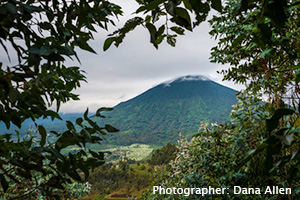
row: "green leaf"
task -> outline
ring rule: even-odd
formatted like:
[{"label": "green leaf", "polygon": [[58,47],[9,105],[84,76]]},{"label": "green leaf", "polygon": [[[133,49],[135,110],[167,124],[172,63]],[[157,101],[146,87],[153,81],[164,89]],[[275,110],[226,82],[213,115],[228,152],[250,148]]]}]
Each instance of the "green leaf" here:
[{"label": "green leaf", "polygon": [[4,4],[4,8],[6,9],[13,14],[17,14],[17,7],[14,5],[10,3],[6,3],[8,4]]},{"label": "green leaf", "polygon": [[60,182],[60,177],[54,176],[50,178],[46,184],[52,187],[60,189],[65,189],[61,183]]},{"label": "green leaf", "polygon": [[191,24],[191,21],[190,16],[187,11],[186,9],[180,7],[176,7],[175,10],[176,14],[182,18],[185,18],[183,19],[187,20],[188,23]]},{"label": "green leaf", "polygon": [[265,50],[264,51],[260,53],[259,57],[263,57],[262,58],[264,57],[271,56],[271,51],[272,53],[273,48]]},{"label": "green leaf", "polygon": [[293,134],[285,135],[275,135],[275,137],[277,137],[279,139],[285,144],[289,146],[291,145],[294,139],[294,134],[292,133]]},{"label": "green leaf", "polygon": [[82,39],[78,39],[77,42],[78,46],[82,49],[88,51],[92,53],[95,53],[96,55],[96,53],[89,45],[86,41]]},{"label": "green leaf", "polygon": [[146,26],[150,34],[150,42],[156,47],[154,48],[158,48],[158,46],[156,40],[156,35],[157,33],[156,28],[153,24],[149,23],[147,23]]},{"label": "green leaf", "polygon": [[276,129],[279,124],[279,120],[284,116],[287,115],[291,115],[295,112],[293,110],[289,109],[278,109],[278,111],[277,109],[271,119],[268,119],[266,120],[267,124],[267,129],[269,133],[275,129]]},{"label": "green leaf", "polygon": [[66,125],[69,131],[70,130],[75,130],[74,124],[70,121],[66,121]]},{"label": "green leaf", "polygon": [[87,120],[88,118],[88,108],[87,108],[84,114],[84,119]]},{"label": "green leaf", "polygon": [[298,84],[300,81],[300,69],[296,69],[295,72],[295,76],[294,81]]},{"label": "green leaf", "polygon": [[32,178],[31,173],[30,171],[26,171],[18,168],[17,170],[19,175],[27,179],[31,179]]},{"label": "green leaf", "polygon": [[192,11],[193,9],[192,5],[190,4],[189,0],[183,0],[184,5],[188,10]]},{"label": "green leaf", "polygon": [[89,148],[89,153],[94,157],[99,159],[100,160],[104,160],[104,153],[102,152],[95,152],[90,149]]},{"label": "green leaf", "polygon": [[17,141],[19,144],[20,140],[20,132],[17,130],[15,130],[17,137]]},{"label": "green leaf", "polygon": [[167,35],[166,34],[162,34],[164,35],[158,36],[157,40],[157,44],[160,44]]},{"label": "green leaf", "polygon": [[147,10],[150,10],[148,11],[156,9],[158,6],[160,4],[166,1],[164,0],[153,0],[155,1],[151,1],[147,6]]},{"label": "green leaf", "polygon": [[171,16],[175,16],[175,11],[176,5],[173,1],[169,1],[169,2],[164,4],[166,10]]},{"label": "green leaf", "polygon": [[234,48],[241,43],[241,42],[244,38],[244,35],[241,35],[235,39],[232,44],[232,48]]},{"label": "green leaf", "polygon": [[145,18],[146,25],[147,24],[151,22],[151,18],[153,18],[149,15],[148,14]]},{"label": "green leaf", "polygon": [[62,161],[65,161],[65,157],[57,150],[52,148],[48,148],[46,149],[45,150],[45,151],[50,153],[57,158],[56,159],[56,160],[59,159]]},{"label": "green leaf", "polygon": [[105,127],[105,129],[109,132],[118,132],[119,130],[115,128],[110,125],[106,124]]},{"label": "green leaf", "polygon": [[110,37],[106,39],[104,43],[103,49],[105,52],[108,48],[109,50],[109,48],[113,42],[114,42],[116,38],[114,37]]},{"label": "green leaf", "polygon": [[39,125],[38,128],[39,134],[41,135],[41,139],[40,144],[42,147],[45,145],[47,135],[46,130],[44,127],[44,126]]},{"label": "green leaf", "polygon": [[173,26],[173,27],[170,28],[170,29],[180,35],[184,35],[184,29],[180,27]]},{"label": "green leaf", "polygon": [[269,145],[268,143],[264,143],[260,145],[255,149],[248,151],[246,159],[245,157],[239,165],[238,163],[237,169],[241,168],[243,166],[249,161],[254,158],[254,156],[261,152],[265,150]]},{"label": "green leaf", "polygon": [[62,120],[62,119],[58,113],[54,111],[50,110],[46,110],[48,111],[46,112],[48,116],[50,116],[53,121],[55,118],[61,120]]},{"label": "green leaf", "polygon": [[43,46],[44,47],[41,47],[40,51],[40,55],[43,56],[49,56],[51,52],[51,50],[50,49]]},{"label": "green leaf", "polygon": [[83,121],[83,119],[81,118],[77,118],[76,120],[76,124],[81,125]]},{"label": "green leaf", "polygon": [[174,36],[168,35],[167,38],[167,43],[173,47],[175,47],[176,43],[176,40]]},{"label": "green leaf", "polygon": [[288,17],[285,10],[288,6],[287,5],[287,1],[282,1],[278,0],[276,1],[268,1],[267,5],[265,7],[265,11],[264,15],[270,18],[273,22],[278,28],[283,28],[285,24],[287,21],[287,17]]},{"label": "green leaf", "polygon": [[141,12],[147,9],[147,7],[145,6],[140,6],[135,12],[136,14]]},{"label": "green leaf", "polygon": [[1,184],[2,187],[4,192],[6,192],[8,189],[9,185],[5,177],[3,176],[5,175],[0,174],[0,178]]},{"label": "green leaf", "polygon": [[101,108],[99,108],[96,112],[96,116],[102,117],[105,118],[105,116],[101,115],[101,112],[108,111],[112,111],[113,109],[114,108],[103,107]]},{"label": "green leaf", "polygon": [[211,3],[212,8],[213,8],[219,12],[223,11],[222,10],[222,7],[221,0],[211,0],[212,4]]},{"label": "green leaf", "polygon": [[272,31],[270,27],[266,24],[261,24],[261,23],[256,26],[260,29],[261,37],[261,38],[264,43],[269,43],[271,40],[272,35]]},{"label": "green leaf", "polygon": [[28,50],[29,53],[35,54],[39,55],[40,53],[40,48],[36,47],[30,47]]},{"label": "green leaf", "polygon": [[39,24],[40,27],[45,30],[51,30],[53,28],[51,24],[47,22],[43,22]]},{"label": "green leaf", "polygon": [[179,16],[177,16],[170,19],[170,20],[178,25],[185,28],[186,29],[190,31],[192,31],[192,27],[190,22],[186,20],[186,19]]},{"label": "green leaf", "polygon": [[156,37],[158,37],[162,35],[164,33],[165,29],[165,25],[162,25],[158,30],[156,34]]}]

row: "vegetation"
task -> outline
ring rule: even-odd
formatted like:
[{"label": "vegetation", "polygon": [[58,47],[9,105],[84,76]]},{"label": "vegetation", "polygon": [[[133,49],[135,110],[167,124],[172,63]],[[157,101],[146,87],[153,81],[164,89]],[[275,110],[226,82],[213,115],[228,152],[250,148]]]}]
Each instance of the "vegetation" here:
[{"label": "vegetation", "polygon": [[175,159],[178,150],[176,146],[176,145],[169,143],[168,144],[160,149],[153,150],[152,156],[150,160],[149,159],[149,164],[153,165],[165,165],[169,163],[170,161]]},{"label": "vegetation", "polygon": [[257,146],[255,151],[250,152],[249,154],[239,166],[242,166],[250,162],[254,162],[257,157],[264,153],[264,165],[259,168],[267,174],[278,175],[285,171],[282,182],[292,187],[297,185],[298,170],[299,158],[294,156],[298,154],[299,142],[298,138],[299,134],[298,126],[299,108],[299,53],[298,49],[299,39],[298,27],[299,1],[267,1],[263,3],[258,1],[228,1],[224,7],[223,14],[219,17],[214,17],[211,22],[213,29],[211,34],[220,38],[218,46],[213,49],[212,58],[214,62],[229,63],[232,67],[228,70],[223,70],[224,78],[229,80],[231,79],[241,83],[249,82],[247,90],[256,93],[260,92],[269,97],[269,101],[275,110],[272,114],[272,117],[267,120],[264,128],[266,135],[262,144]]},{"label": "vegetation", "polygon": [[[153,184],[165,187],[189,188],[196,187],[202,188],[207,186],[229,188],[228,194],[220,195],[192,195],[188,197],[181,195],[154,195],[150,192],[145,194],[145,199],[261,199],[299,199],[299,127],[299,73],[299,53],[298,49],[299,37],[297,29],[299,28],[299,1],[267,1],[227,0],[220,15],[213,17],[210,21],[212,28],[211,34],[219,39],[218,46],[214,47],[211,58],[213,62],[232,65],[230,69],[221,71],[224,75],[224,79],[246,84],[247,88],[243,95],[239,97],[238,103],[231,115],[230,121],[222,125],[213,124],[212,126],[202,125],[199,133],[189,142],[183,139],[179,147],[179,156],[171,164],[171,171],[166,171],[156,178]],[[232,190],[235,185],[247,188],[260,188],[261,194],[253,195],[234,194]],[[284,195],[280,194],[264,194],[266,187],[271,185],[292,189],[292,193]],[[259,92],[268,97],[267,103],[262,103],[262,97]]]},{"label": "vegetation", "polygon": [[124,161],[119,161],[118,165],[108,164],[96,169],[92,174],[89,179],[89,183],[91,183],[92,187],[91,193],[88,195],[92,196],[96,194],[100,194],[104,196],[111,194],[111,193],[116,194],[117,190],[120,195],[127,195],[129,196],[135,191],[145,190],[149,185],[151,180],[151,173],[150,166],[143,164],[134,164],[137,163],[133,160],[122,160]]},{"label": "vegetation", "polygon": [[153,178],[153,172],[159,168],[166,165],[169,161],[175,158],[177,149],[175,145],[168,143],[167,145],[159,149],[153,150],[152,157],[148,160],[143,159],[139,161],[133,160],[126,157],[122,159],[117,162],[109,162],[93,171],[88,180],[91,185],[91,192],[86,196],[81,199],[95,199],[99,198],[108,199],[114,199],[114,197],[136,197],[141,198],[143,193],[149,186]]},{"label": "vegetation", "polygon": [[[94,53],[93,49],[87,44],[93,37],[91,32],[95,31],[94,25],[104,29],[112,22],[109,18],[122,13],[119,7],[106,1],[65,1],[57,0],[27,1],[5,0],[0,2],[0,44],[10,60],[17,64],[5,67],[1,61],[0,66],[0,120],[9,129],[12,124],[20,128],[26,119],[36,120],[41,117],[55,119],[61,119],[58,113],[61,104],[70,100],[79,100],[78,95],[74,94],[73,90],[80,86],[80,82],[85,80],[84,72],[77,66],[68,67],[63,64],[66,59],[78,59],[75,48],[79,48]],[[1,186],[0,195],[6,198],[23,198],[27,199],[54,198],[59,199],[67,193],[66,189],[68,184],[88,178],[89,169],[102,165],[104,161],[104,155],[100,152],[95,152],[86,148],[87,144],[99,143],[103,140],[102,135],[118,130],[108,125],[100,127],[89,119],[87,110],[83,117],[76,120],[76,126],[70,121],[65,122],[66,130],[61,132],[47,131],[43,125],[35,125],[39,138],[29,133],[29,138],[21,137],[18,130],[13,140],[11,134],[0,134],[0,178]],[[62,151],[65,147],[76,145],[82,148],[79,152],[63,155]],[[101,112],[109,109],[104,108],[97,111],[96,115],[102,118]],[[47,140],[51,134],[56,136],[54,141]],[[56,111],[49,109],[52,104],[56,104]],[[20,185],[23,189],[17,189],[16,185]],[[82,124],[83,120],[87,121],[87,124]],[[83,172],[84,176],[80,176],[79,172]]]},{"label": "vegetation", "polygon": [[267,1],[264,3],[257,1],[244,1],[230,0],[227,1],[220,16],[214,16],[210,21],[212,28],[210,34],[219,39],[218,45],[212,49],[211,58],[213,62],[232,65],[230,69],[221,71],[224,75],[224,80],[234,80],[235,82],[245,84],[248,80],[248,85],[247,89],[256,92],[262,92],[270,97],[270,101],[274,102],[280,108],[279,101],[286,99],[292,104],[294,99],[298,101],[299,65],[299,31],[298,33],[299,23],[298,17],[299,11],[299,1]]},{"label": "vegetation", "polygon": [[[161,168],[154,182],[164,186],[188,187],[197,186],[230,187],[234,185],[265,188],[265,184],[293,188],[293,193],[282,197],[275,195],[264,195],[264,199],[284,198],[295,199],[299,196],[299,164],[300,160],[299,145],[299,84],[300,80],[299,61],[299,1],[275,0],[227,0],[222,7],[221,0],[198,1],[194,0],[137,0],[139,7],[134,18],[129,20],[123,27],[110,35],[104,43],[104,51],[114,43],[117,47],[128,33],[141,24],[150,32],[150,41],[156,48],[165,39],[171,46],[175,46],[177,35],[182,35],[187,30],[191,31],[205,20],[211,8],[217,10],[220,14],[211,18],[212,36],[219,38],[219,45],[212,50],[212,62],[231,64],[231,69],[222,71],[225,79],[247,84],[247,90],[240,100],[229,122],[223,125],[202,126],[202,130],[189,142],[183,140],[179,148],[180,156],[172,163],[170,172],[163,173],[168,169]],[[2,0],[0,4],[0,43],[10,60],[12,52],[16,57],[17,65],[5,66],[0,62],[0,120],[8,128],[13,124],[20,128],[26,119],[36,120],[41,117],[61,118],[58,114],[60,104],[79,97],[72,92],[86,79],[79,67],[66,67],[63,62],[68,58],[77,58],[75,47],[94,53],[88,43],[96,26],[106,29],[113,21],[109,18],[122,14],[120,7],[107,1],[28,0]],[[91,169],[104,164],[104,155],[100,152],[95,152],[86,148],[87,143],[96,144],[103,140],[101,136],[118,130],[109,125],[99,126],[90,119],[87,110],[82,118],[76,120],[77,129],[71,121],[66,122],[67,130],[63,132],[47,131],[43,125],[35,125],[40,137],[29,136],[20,138],[18,131],[16,140],[11,140],[11,134],[0,135],[0,167],[1,197],[6,198],[60,198],[64,195],[71,196],[66,189],[69,185],[88,177]],[[262,198],[258,196],[234,196],[230,193],[223,196],[201,196],[196,198],[251,198]],[[75,145],[82,147],[80,151],[72,152],[67,155],[62,154],[62,149]],[[269,97],[267,104],[261,104],[261,99],[256,98],[260,92]],[[130,179],[125,172],[128,168],[122,164],[120,169],[126,169],[115,173]],[[101,112],[111,110],[104,107],[96,112],[96,116],[103,117]],[[56,140],[51,142],[47,140],[49,133],[56,135]],[[148,192],[144,198],[162,199]],[[187,198],[179,195],[169,195],[164,198]],[[48,108],[55,103],[57,108],[55,112]],[[21,184],[22,189],[16,190],[16,184]],[[161,23],[161,19],[166,19],[165,23]],[[146,170],[146,165],[139,170]]]},{"label": "vegetation", "polygon": [[[269,160],[270,153],[269,149],[265,152],[261,151],[257,153],[256,157],[248,162],[241,165],[241,160],[249,156],[249,150],[256,148],[260,150],[268,137],[267,125],[266,121],[274,112],[272,105],[262,103],[261,100],[254,95],[249,96],[244,94],[239,96],[238,102],[231,114],[231,120],[223,125],[203,123],[200,128],[200,132],[194,136],[190,142],[183,138],[178,147],[179,151],[176,158],[170,164],[170,168],[163,172],[163,174],[157,177],[152,185],[159,185],[166,188],[204,188],[210,186],[214,188],[229,188],[228,194],[220,195],[208,195],[202,196],[198,194],[189,195],[188,199],[274,199],[287,198],[291,199],[299,196],[300,189],[300,184],[298,179],[290,180],[288,171],[293,165],[286,165],[284,170],[278,170],[275,168],[265,168],[271,164]],[[285,188],[292,188],[292,195],[269,194],[264,194],[267,186],[279,186]],[[246,188],[261,188],[261,194],[256,195],[234,194],[233,187],[238,186]],[[152,191],[145,194],[145,199],[185,199],[184,194],[180,195],[176,194],[170,195],[153,195]],[[291,153],[289,151],[285,154],[271,152],[275,163]],[[276,146],[281,145],[281,142],[273,139],[272,146]]]},{"label": "vegetation", "polygon": [[109,161],[113,161],[120,160],[124,158],[127,158],[131,160],[140,161],[145,159],[149,157],[153,149],[148,145],[144,144],[131,144],[133,145],[125,146],[118,146],[114,148],[109,148],[104,150],[110,153],[106,155],[106,159]]}]

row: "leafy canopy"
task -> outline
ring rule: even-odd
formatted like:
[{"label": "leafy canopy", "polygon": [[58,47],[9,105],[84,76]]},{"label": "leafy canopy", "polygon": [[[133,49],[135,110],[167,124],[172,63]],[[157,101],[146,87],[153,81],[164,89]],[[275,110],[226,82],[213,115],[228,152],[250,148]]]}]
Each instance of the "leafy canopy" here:
[{"label": "leafy canopy", "polygon": [[[0,4],[0,45],[7,54],[8,58],[17,57],[17,64],[13,66],[5,66],[0,62],[0,121],[6,124],[7,129],[13,124],[20,128],[23,121],[29,118],[33,120],[42,117],[60,118],[58,112],[61,104],[71,100],[79,100],[78,95],[74,94],[73,90],[80,86],[80,81],[86,81],[83,70],[76,66],[68,67],[63,64],[67,58],[80,60],[76,53],[76,47],[94,53],[96,52],[87,43],[92,39],[97,27],[107,29],[108,24],[114,24],[111,18],[123,14],[120,7],[107,1],[95,0],[91,1],[39,0],[2,0]],[[12,139],[11,135],[2,133],[0,137],[0,179],[2,187],[1,193],[9,191],[7,198],[37,198],[36,193],[51,197],[60,198],[57,192],[59,190],[64,191],[65,185],[73,180],[81,181],[82,177],[78,172],[83,172],[86,178],[89,174],[89,169],[96,167],[104,163],[104,156],[102,152],[95,152],[86,148],[88,143],[100,143],[107,132],[114,132],[118,130],[108,125],[100,127],[91,120],[90,121],[87,110],[83,117],[76,120],[76,125],[67,120],[66,124],[67,130],[62,133],[53,132],[49,133],[43,126],[36,126],[38,137],[30,134],[28,139],[20,138],[17,131],[17,139]],[[82,147],[81,151],[70,153],[66,155],[62,154],[62,149],[75,145]],[[26,191],[19,190],[16,194],[14,189],[18,185]],[[96,115],[102,117],[100,112],[108,110],[104,108],[97,111]],[[48,109],[55,103],[56,111]],[[55,136],[54,141],[48,139],[51,134]]]},{"label": "leafy canopy", "polygon": [[273,1],[227,0],[221,15],[213,17],[210,21],[212,28],[210,34],[219,39],[218,45],[212,49],[211,58],[212,62],[232,65],[230,69],[221,71],[225,80],[233,80],[238,83],[249,84],[248,89],[258,92],[262,92],[269,95],[274,100],[293,99],[298,98],[299,90],[299,64],[300,60],[299,47],[300,38],[299,31],[299,1],[293,1],[279,0]]},{"label": "leafy canopy", "polygon": [[[299,11],[300,1],[294,1],[279,0],[273,1],[249,1],[227,0],[222,12],[219,16],[214,16],[210,21],[212,28],[210,34],[219,39],[218,45],[212,49],[211,58],[213,62],[232,65],[230,69],[221,71],[224,75],[224,80],[233,80],[238,83],[243,83],[248,85],[247,90],[256,93],[260,92],[269,97],[269,102],[277,109],[273,114],[266,122],[265,130],[268,133],[262,144],[255,147],[239,166],[253,161],[262,154],[265,154],[264,166],[260,168],[269,174],[279,173],[279,169],[285,169],[285,181],[292,185],[294,180],[298,175],[299,169],[296,167],[299,163],[298,153],[299,145],[299,91],[299,76],[300,62],[299,45],[300,41],[299,28]],[[251,135],[255,132],[251,131]]]},{"label": "leafy canopy", "polygon": [[[243,108],[236,107],[232,117],[233,122],[220,126],[214,126],[201,131],[192,142],[185,142],[179,147],[181,154],[187,156],[174,161],[174,173],[169,177],[167,172],[160,182],[167,187],[179,186],[186,187],[192,187],[197,184],[201,187],[215,184],[216,187],[243,184],[247,187],[256,187],[265,181],[278,185],[295,189],[292,195],[287,195],[289,199],[298,196],[299,182],[299,104],[299,27],[299,1],[275,0],[258,1],[254,0],[226,0],[223,5],[222,10],[210,20],[212,29],[210,34],[218,40],[218,45],[212,49],[211,61],[223,64],[230,64],[230,69],[221,71],[225,80],[230,80],[247,85],[247,90],[252,95],[244,97],[244,101],[249,101],[260,92],[269,96],[270,109],[266,110],[254,109],[253,105],[248,105]],[[173,20],[180,28],[189,30],[189,27],[177,23]],[[185,198],[178,196],[169,196],[165,198]],[[165,31],[170,18],[166,17]],[[178,5],[188,8],[185,3]],[[269,111],[270,116],[265,118]]]},{"label": "leafy canopy", "polygon": [[219,12],[222,10],[221,0],[207,0],[203,1],[193,0],[136,0],[140,7],[134,13],[136,16],[128,20],[123,27],[110,34],[104,44],[103,49],[106,50],[114,43],[118,47],[128,33],[136,28],[136,27],[141,25],[147,29],[150,35],[150,41],[156,49],[160,43],[165,39],[170,46],[175,46],[177,35],[184,35],[185,30],[191,31],[207,18],[209,11],[213,9]]}]

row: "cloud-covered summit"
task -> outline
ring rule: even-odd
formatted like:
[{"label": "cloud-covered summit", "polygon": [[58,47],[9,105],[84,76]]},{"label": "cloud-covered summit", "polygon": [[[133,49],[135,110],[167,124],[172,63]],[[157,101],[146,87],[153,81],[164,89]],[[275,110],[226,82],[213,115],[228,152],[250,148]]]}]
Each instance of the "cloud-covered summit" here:
[{"label": "cloud-covered summit", "polygon": [[184,76],[169,80],[162,83],[161,84],[165,86],[166,87],[172,86],[171,85],[172,83],[177,82],[192,81],[211,81],[210,79],[205,76],[201,75],[186,75],[188,76]]}]

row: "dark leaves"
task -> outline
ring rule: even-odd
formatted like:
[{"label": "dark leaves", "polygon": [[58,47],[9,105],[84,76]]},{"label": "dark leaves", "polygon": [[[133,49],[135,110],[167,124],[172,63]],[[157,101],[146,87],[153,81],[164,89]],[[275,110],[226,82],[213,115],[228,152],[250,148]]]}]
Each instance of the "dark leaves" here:
[{"label": "dark leaves", "polygon": [[276,0],[274,1],[266,1],[268,2],[266,5],[264,14],[273,21],[273,22],[278,28],[282,28],[285,24],[287,21],[288,16],[287,13],[286,8],[287,10],[287,1],[285,0]]},{"label": "dark leaves", "polygon": [[[24,120],[42,118],[61,119],[58,113],[61,104],[73,100],[79,100],[78,96],[72,92],[80,85],[81,81],[86,81],[83,71],[76,67],[67,67],[63,63],[67,57],[79,59],[75,50],[77,46],[86,51],[96,53],[89,44],[93,37],[92,33],[96,31],[96,26],[107,30],[108,24],[114,24],[111,18],[122,14],[121,8],[115,4],[105,1],[54,1],[50,2],[33,0],[27,1],[13,1],[3,0],[0,7],[0,46],[8,55],[15,54],[18,62],[11,66],[3,67],[0,62],[0,119],[9,129],[12,123],[20,128]],[[103,139],[103,135],[118,130],[111,126],[99,127],[88,115],[88,109],[83,117],[76,120],[76,125],[69,121],[66,122],[66,132],[47,131],[43,125],[35,125],[37,136],[29,133],[27,137],[21,138],[17,131],[17,141],[11,139],[11,135],[0,135],[0,166],[1,170],[0,177],[1,185],[5,193],[13,183],[17,183],[27,188],[22,184],[32,181],[33,177],[40,180],[33,184],[40,191],[46,191],[49,198],[58,197],[54,189],[63,190],[66,183],[70,183],[70,178],[80,181],[79,171],[83,172],[88,176],[88,170],[104,163],[102,153],[90,155],[86,153],[90,144],[99,144]],[[123,30],[124,34],[134,28],[139,23],[138,19],[127,24]],[[69,147],[79,147],[79,152],[70,152],[68,156],[62,151]],[[108,39],[103,49],[107,50],[114,40]],[[97,110],[97,115],[102,116],[99,112],[111,110],[107,108]],[[53,104],[57,105],[56,112],[49,109]],[[121,37],[118,37],[116,43],[120,42]],[[36,189],[31,187],[30,192]],[[7,48],[8,44],[12,48]]]},{"label": "dark leaves", "polygon": [[96,112],[96,116],[102,117],[105,118],[105,116],[101,115],[101,112],[110,111],[114,110],[112,109],[114,108],[101,107],[103,108],[99,108]]},{"label": "dark leaves", "polygon": [[110,37],[106,39],[104,43],[103,50],[106,51],[111,45],[115,40],[117,38],[113,37]]},{"label": "dark leaves", "polygon": [[[284,166],[291,161],[296,158],[297,152],[296,152],[291,155],[290,154],[281,158],[275,165],[275,158],[282,154],[287,149],[291,147],[295,141],[295,129],[291,127],[280,127],[280,120],[283,120],[283,117],[289,115],[294,115],[295,111],[288,109],[277,109],[271,118],[267,120],[267,126],[266,128],[269,133],[275,132],[275,133],[266,138],[264,142],[256,147],[256,149],[249,151],[246,158],[240,163],[239,168],[244,165],[252,159],[253,159],[259,154],[265,151],[264,170],[268,173],[274,170],[279,167],[280,168]],[[297,156],[297,159],[300,160],[300,157]],[[292,170],[291,173],[295,173],[296,172]]]},{"label": "dark leaves", "polygon": [[147,23],[146,26],[149,32],[150,36],[150,41],[157,49],[158,47],[158,46],[156,42],[156,38],[157,32],[156,28],[153,24],[149,23]]},{"label": "dark leaves", "polygon": [[211,2],[211,7],[219,12],[223,11],[222,10],[222,7],[221,0],[211,0],[212,4]]},{"label": "dark leaves", "polygon": [[183,28],[174,26],[175,27],[171,27],[170,29],[180,35],[184,35],[184,29]]},{"label": "dark leaves", "polygon": [[[103,49],[106,50],[110,47],[113,42],[117,46],[122,42],[126,34],[134,29],[140,25],[144,26],[148,31],[150,35],[150,43],[152,43],[155,48],[158,48],[158,45],[167,37],[167,43],[172,46],[175,46],[176,42],[175,37],[178,35],[171,35],[168,33],[168,29],[169,24],[176,23],[177,27],[173,26],[171,30],[180,35],[184,35],[184,30],[188,30],[191,31],[202,22],[206,19],[211,8],[212,8],[220,12],[222,11],[222,5],[220,0],[211,0],[206,2],[202,2],[197,0],[173,0],[169,1],[163,0],[155,0],[153,1],[139,1],[140,7],[136,10],[136,14],[143,12],[146,18],[136,17],[129,20],[125,23],[124,27],[116,31],[108,36],[116,36],[114,37],[110,37],[106,39]],[[155,23],[161,19],[165,20],[165,24],[161,26],[157,28]],[[194,20],[191,19],[191,16],[195,16]]]},{"label": "dark leaves", "polygon": [[4,175],[1,174],[0,177],[1,185],[3,189],[4,193],[5,192],[7,191],[9,186],[7,181]]},{"label": "dark leaves", "polygon": [[115,37],[111,37],[105,41],[105,43],[103,47],[103,50],[107,50],[111,45],[114,41],[115,46],[117,46],[118,47],[121,42],[122,44],[123,39],[125,38],[126,34],[135,29],[137,26],[142,24],[143,23],[143,19],[140,17],[135,17],[133,18],[128,20],[124,25],[124,26],[108,36],[113,36]]},{"label": "dark leaves", "polygon": [[47,132],[46,134],[46,129],[42,126],[38,126],[38,130],[41,137],[41,139],[40,144],[42,148],[45,144],[46,142]]},{"label": "dark leaves", "polygon": [[289,109],[278,109],[278,111],[277,109],[271,119],[268,119],[267,122],[267,129],[269,133],[275,129],[276,129],[279,124],[279,120],[284,116],[287,115],[291,115],[295,112],[293,110]]},{"label": "dark leaves", "polygon": [[106,124],[105,127],[105,129],[109,132],[118,132],[119,130],[115,128],[110,125]]}]

